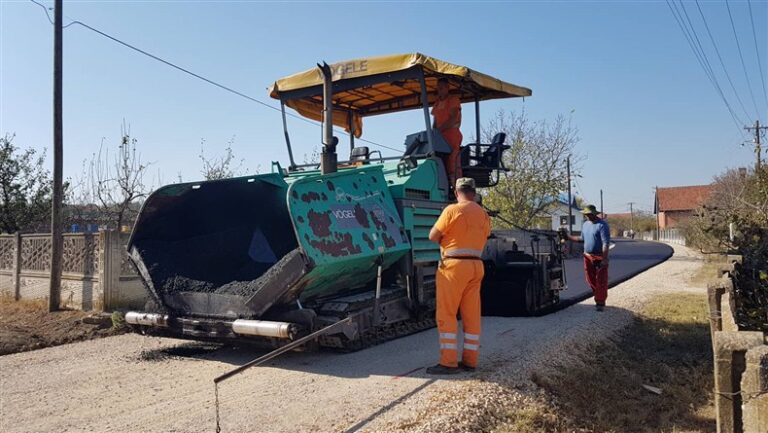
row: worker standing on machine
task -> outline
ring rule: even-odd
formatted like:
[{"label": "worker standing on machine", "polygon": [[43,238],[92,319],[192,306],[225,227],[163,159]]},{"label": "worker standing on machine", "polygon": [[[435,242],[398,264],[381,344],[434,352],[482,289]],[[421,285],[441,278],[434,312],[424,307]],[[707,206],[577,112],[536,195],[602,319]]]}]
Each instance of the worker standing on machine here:
[{"label": "worker standing on machine", "polygon": [[[427,369],[427,374],[454,374],[464,371],[474,371],[478,363],[481,323],[481,313],[480,288],[484,273],[484,268],[481,256],[491,229],[490,218],[483,208],[475,201],[476,191],[474,179],[468,178],[458,178],[455,187],[458,202],[445,208],[429,234],[429,240],[440,244],[441,260],[437,273],[436,317],[439,334],[440,352],[440,363]],[[458,363],[458,327],[457,312],[461,312],[464,334],[462,362]]]},{"label": "worker standing on machine", "polygon": [[460,130],[461,122],[461,103],[458,97],[450,94],[450,88],[449,81],[445,78],[439,78],[437,85],[437,100],[434,104],[431,112],[434,118],[433,124],[433,128],[438,130],[451,148],[451,154],[444,161],[448,175],[449,183],[453,184],[462,174],[459,158],[461,145],[463,137]]}]

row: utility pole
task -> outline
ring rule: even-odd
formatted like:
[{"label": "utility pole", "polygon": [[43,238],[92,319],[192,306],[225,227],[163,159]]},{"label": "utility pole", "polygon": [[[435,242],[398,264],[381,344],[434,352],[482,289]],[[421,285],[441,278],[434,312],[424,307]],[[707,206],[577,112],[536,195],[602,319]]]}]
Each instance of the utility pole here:
[{"label": "utility pole", "polygon": [[571,233],[573,224],[572,203],[571,179],[570,162],[570,155],[567,158],[567,166],[568,188],[568,228],[569,226],[568,232]]},{"label": "utility pole", "polygon": [[762,150],[761,149],[761,130],[767,130],[768,128],[767,126],[760,126],[759,120],[756,120],[754,126],[750,127],[744,127],[744,129],[750,131],[754,131],[755,137],[754,142],[755,146],[756,162],[756,173],[760,174],[759,173],[761,168]]},{"label": "utility pole", "polygon": [[62,0],[55,0],[54,19],[54,44],[53,123],[53,151],[54,155],[51,233],[51,251],[49,299],[49,311],[57,311],[60,307],[63,242],[61,216],[63,193],[63,180],[62,176],[63,164],[63,68],[63,29],[62,25],[63,19]]},{"label": "utility pole", "polygon": [[633,233],[634,233],[633,224],[633,208],[634,202],[629,202],[628,204],[630,207],[630,232]]},{"label": "utility pole", "polygon": [[604,190],[600,189],[600,212],[603,218],[605,217],[603,205],[603,191]]},{"label": "utility pole", "polygon": [[658,195],[658,186],[657,186],[655,187],[654,188],[654,207],[656,227],[655,234],[656,237],[653,239],[658,239],[659,235],[660,225],[660,213]]}]

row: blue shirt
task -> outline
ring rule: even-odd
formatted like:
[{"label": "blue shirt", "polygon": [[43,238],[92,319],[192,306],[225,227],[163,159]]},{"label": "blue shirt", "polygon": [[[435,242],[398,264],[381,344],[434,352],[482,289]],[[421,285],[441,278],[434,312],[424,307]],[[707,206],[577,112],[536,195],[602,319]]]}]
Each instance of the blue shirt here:
[{"label": "blue shirt", "polygon": [[608,225],[604,220],[599,220],[594,223],[588,220],[583,223],[581,236],[584,242],[584,249],[585,253],[596,255],[602,255],[603,246],[610,244],[610,234]]}]

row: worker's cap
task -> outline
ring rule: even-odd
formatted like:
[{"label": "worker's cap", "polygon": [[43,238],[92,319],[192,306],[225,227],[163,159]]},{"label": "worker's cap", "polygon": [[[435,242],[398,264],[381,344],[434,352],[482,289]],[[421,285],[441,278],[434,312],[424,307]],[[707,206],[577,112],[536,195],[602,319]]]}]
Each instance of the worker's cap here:
[{"label": "worker's cap", "polygon": [[458,178],[456,181],[456,189],[459,190],[475,190],[476,188],[475,181],[473,178],[461,177],[463,178]]},{"label": "worker's cap", "polygon": [[592,214],[596,215],[599,213],[594,205],[586,205],[581,211],[581,213],[587,215]]}]

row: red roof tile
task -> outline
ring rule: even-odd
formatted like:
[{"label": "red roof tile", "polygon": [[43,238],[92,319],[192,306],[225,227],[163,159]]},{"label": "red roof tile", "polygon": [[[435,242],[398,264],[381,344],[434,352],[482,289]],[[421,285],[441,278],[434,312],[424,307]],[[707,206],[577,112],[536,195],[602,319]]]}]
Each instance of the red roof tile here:
[{"label": "red roof tile", "polygon": [[675,211],[687,211],[694,210],[702,206],[712,193],[712,185],[698,185],[696,186],[668,187],[661,187],[657,188],[657,196],[658,210],[662,212]]}]

